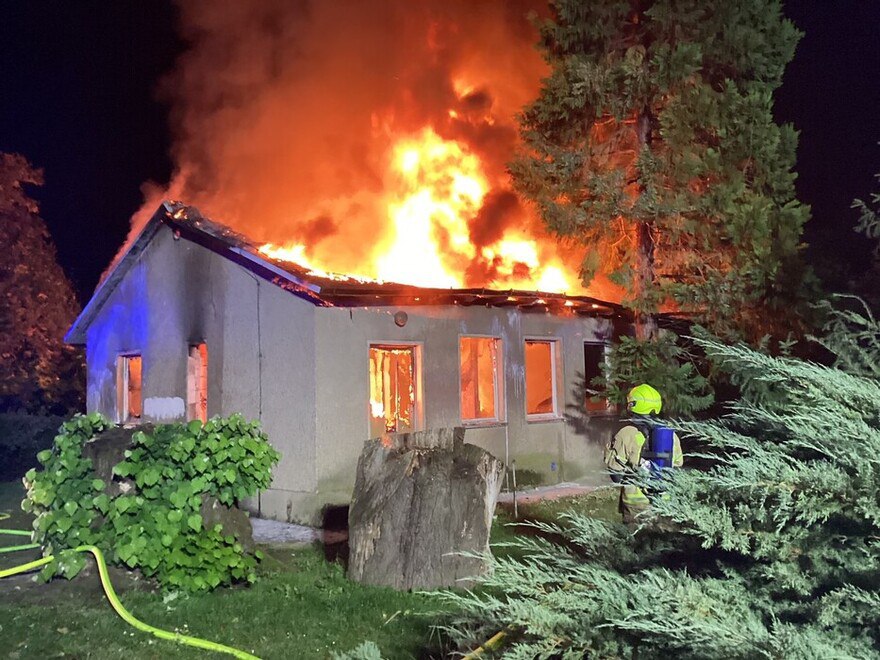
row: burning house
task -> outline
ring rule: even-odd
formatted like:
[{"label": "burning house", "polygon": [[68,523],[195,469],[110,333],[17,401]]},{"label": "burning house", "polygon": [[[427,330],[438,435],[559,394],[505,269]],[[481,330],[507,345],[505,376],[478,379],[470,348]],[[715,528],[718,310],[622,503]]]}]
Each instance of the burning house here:
[{"label": "burning house", "polygon": [[[311,520],[324,504],[348,503],[362,441],[386,432],[465,424],[468,438],[508,462],[515,459],[520,480],[601,482],[602,405],[598,403],[588,433],[565,418],[586,408],[577,386],[597,373],[621,308],[607,301],[625,297],[598,269],[588,290],[580,286],[579,265],[613,263],[619,245],[590,255],[550,234],[535,208],[515,194],[507,167],[519,144],[516,115],[535,95],[548,66],[533,45],[538,35],[528,15],[547,9],[535,0],[474,3],[466,0],[293,3],[277,0],[254,3],[178,2],[180,27],[189,47],[160,87],[171,108],[173,174],[166,185],[145,185],[146,203],[133,219],[130,236],[67,338],[87,347],[89,408],[121,422],[183,420],[236,412],[259,419],[283,456],[271,489],[250,505],[266,517]],[[255,241],[206,220],[192,208],[163,201],[182,198]]]},{"label": "burning house", "polygon": [[[605,406],[583,400],[581,383],[597,374],[621,308],[588,296],[509,289],[424,287],[335,276],[279,259],[270,246],[261,248],[231,230],[201,217],[195,208],[164,202],[115,262],[65,339],[86,347],[88,369],[87,407],[121,423],[184,421],[237,412],[259,420],[282,456],[271,487],[248,506],[263,516],[282,520],[315,521],[324,506],[348,503],[354,482],[356,462],[364,441],[384,433],[464,425],[469,439],[509,463],[515,459],[519,476],[534,482],[604,483],[601,452],[607,432]],[[593,412],[591,424],[575,424],[572,419]]]}]

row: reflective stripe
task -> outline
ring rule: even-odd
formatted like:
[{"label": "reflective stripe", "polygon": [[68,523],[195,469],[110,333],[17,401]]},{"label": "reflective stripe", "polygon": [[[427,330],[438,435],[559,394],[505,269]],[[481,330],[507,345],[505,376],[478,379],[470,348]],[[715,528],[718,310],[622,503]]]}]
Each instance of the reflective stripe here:
[{"label": "reflective stripe", "polygon": [[623,486],[622,491],[622,500],[624,504],[631,505],[649,505],[650,503],[648,498],[641,489],[635,486]]}]

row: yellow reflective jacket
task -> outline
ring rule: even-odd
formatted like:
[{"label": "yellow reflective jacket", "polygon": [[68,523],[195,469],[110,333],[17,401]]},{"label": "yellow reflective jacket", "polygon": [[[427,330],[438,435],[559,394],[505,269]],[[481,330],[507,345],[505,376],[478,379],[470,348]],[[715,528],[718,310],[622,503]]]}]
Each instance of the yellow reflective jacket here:
[{"label": "yellow reflective jacket", "polygon": [[[626,472],[639,469],[642,448],[647,440],[644,435],[635,425],[628,425],[621,428],[606,447],[604,463],[611,472]],[[642,490],[635,486],[624,484],[621,495],[621,507],[646,508],[649,504],[649,500]],[[673,467],[680,467],[683,463],[683,456],[678,435],[673,433]]]}]

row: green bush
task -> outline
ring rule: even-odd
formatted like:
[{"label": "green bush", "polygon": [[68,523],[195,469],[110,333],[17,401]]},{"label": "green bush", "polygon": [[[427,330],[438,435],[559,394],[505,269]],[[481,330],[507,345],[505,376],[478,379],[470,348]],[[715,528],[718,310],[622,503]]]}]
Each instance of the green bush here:
[{"label": "green bush", "polygon": [[761,353],[745,346],[728,346],[711,339],[696,340],[713,362],[730,371],[744,393],[724,417],[707,421],[676,422],[676,430],[698,442],[708,468],[673,470],[660,483],[644,472],[632,479],[652,491],[652,508],[640,515],[635,529],[571,511],[555,523],[533,523],[535,536],[519,538],[505,556],[496,556],[478,591],[445,593],[440,599],[453,611],[446,629],[461,647],[471,647],[504,630],[503,658],[589,658],[794,659],[835,658],[880,659],[880,380],[865,364],[880,364],[880,321],[838,311],[826,346],[862,347],[854,363],[839,352],[836,368]]},{"label": "green bush", "polygon": [[[164,588],[193,592],[241,581],[253,582],[255,564],[261,553],[247,554],[234,536],[226,534],[219,523],[207,529],[199,512],[204,498],[210,496],[229,506],[269,485],[272,467],[281,456],[271,447],[257,422],[248,422],[240,415],[184,424],[159,425],[135,432],[124,460],[113,467],[113,474],[133,482],[137,487],[113,496],[103,481],[94,477],[91,459],[82,456],[83,443],[114,425],[97,413],[86,416],[78,415],[63,425],[52,449],[38,454],[43,471],[29,470],[25,478],[27,495],[22,508],[35,514],[33,541],[41,544],[47,556],[85,544],[93,544],[105,551],[109,562],[140,569],[146,576],[154,576]],[[71,578],[82,566],[65,553],[42,571],[45,580],[59,573]]]},{"label": "green bush", "polygon": [[612,347],[608,362],[603,367],[603,375],[595,379],[591,384],[610,400],[625,410],[626,396],[631,388],[641,383],[651,384],[663,394],[663,414],[689,418],[710,406],[714,399],[714,393],[707,378],[698,371],[696,357],[680,344],[675,334],[669,331],[662,331],[655,339],[642,341],[632,337],[622,336]]},{"label": "green bush", "polygon": [[53,439],[65,418],[49,415],[35,415],[24,413],[0,413],[0,451],[4,458],[0,465],[0,481],[19,480],[28,469],[37,466],[36,453],[52,446]]}]

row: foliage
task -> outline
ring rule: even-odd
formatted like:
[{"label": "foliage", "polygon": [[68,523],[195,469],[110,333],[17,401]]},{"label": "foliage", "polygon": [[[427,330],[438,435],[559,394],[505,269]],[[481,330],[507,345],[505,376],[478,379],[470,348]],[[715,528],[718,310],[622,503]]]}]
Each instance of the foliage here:
[{"label": "foliage", "polygon": [[[834,366],[849,373],[876,379],[880,378],[880,336],[877,332],[878,323],[867,304],[862,300],[854,296],[837,295],[828,301],[824,301],[818,306],[826,312],[825,336],[816,340],[835,356]],[[834,306],[833,302],[855,302],[858,306],[854,308]]]},{"label": "foliage", "polygon": [[602,275],[625,289],[625,302],[643,320],[671,301],[720,334],[757,338],[768,321],[793,320],[792,300],[806,276],[800,257],[800,235],[810,210],[795,199],[793,170],[797,138],[794,128],[773,123],[772,98],[801,34],[783,17],[779,0],[625,1],[592,2],[553,0],[553,19],[541,24],[542,49],[551,68],[537,99],[523,110],[520,120],[525,149],[510,166],[517,190],[535,203],[551,232],[582,245],[586,253],[581,270],[585,284]]},{"label": "foliage", "polygon": [[63,343],[63,337],[79,311],[71,284],[57,263],[54,245],[45,223],[39,216],[37,203],[24,192],[23,185],[42,185],[42,173],[20,155],[0,153],[0,246],[0,326],[0,354],[4,367],[0,375],[0,410],[39,413],[67,414],[81,408],[84,396],[84,367],[81,351]]},{"label": "foliage", "polygon": [[675,334],[669,331],[658,334],[654,339],[644,340],[623,336],[612,347],[608,361],[603,366],[603,375],[595,379],[592,385],[602,390],[602,394],[625,409],[626,397],[631,388],[641,383],[648,383],[660,391],[663,398],[663,414],[690,417],[695,413],[708,408],[715,399],[707,378],[699,372],[694,355],[678,344]]},{"label": "foliage", "polygon": [[[880,403],[880,380],[875,376],[848,372],[846,361],[832,368],[785,357],[773,357],[741,345],[727,346],[716,340],[699,339],[710,358],[745,380],[761,380],[775,396],[737,401],[728,416],[714,421],[677,423],[677,430],[701,442],[708,470],[674,470],[660,483],[639,475],[635,481],[658,492],[636,531],[571,512],[556,524],[534,523],[538,538],[517,541],[521,554],[493,560],[494,570],[477,593],[446,593],[443,602],[461,607],[464,614],[450,619],[449,631],[462,646],[472,646],[501,630],[509,631],[504,657],[745,658],[880,658]],[[880,325],[865,317],[860,323],[880,340]],[[846,337],[830,337],[828,345],[846,344]],[[880,360],[880,352],[872,348],[869,359]]]},{"label": "foliage", "polygon": [[[165,588],[191,592],[211,589],[237,581],[253,582],[257,556],[248,555],[235,537],[226,533],[219,524],[205,528],[200,510],[205,497],[212,497],[229,506],[269,485],[271,468],[281,456],[272,448],[256,422],[248,422],[239,415],[186,424],[159,425],[133,434],[133,447],[125,451],[126,458],[113,468],[114,475],[123,479],[119,494],[114,496],[102,480],[94,478],[91,459],[82,456],[83,444],[113,425],[97,413],[86,416],[78,415],[63,425],[53,448],[37,455],[44,471],[29,470],[25,478],[27,497],[22,506],[35,514],[34,541],[42,545],[46,556],[85,544],[95,544],[105,552],[109,562],[140,569],[146,576],[155,576]],[[46,580],[59,573],[71,578],[81,566],[64,564],[65,558],[47,565],[41,576]]]},{"label": "foliage", "polygon": [[0,413],[0,451],[4,457],[0,465],[0,481],[20,478],[28,469],[37,465],[36,455],[39,451],[51,447],[58,428],[63,421],[62,417],[47,415],[34,415],[22,413]]},{"label": "foliage", "polygon": [[[853,200],[852,207],[858,210],[860,214],[856,228],[856,231],[863,234],[870,239],[880,239],[880,192],[875,192],[870,195],[869,202],[859,199]],[[875,256],[880,256],[880,242],[875,248]],[[876,174],[876,178],[880,181],[880,174]]]},{"label": "foliage", "polygon": [[380,649],[373,641],[365,641],[346,653],[334,653],[334,660],[382,660],[383,657]]}]

